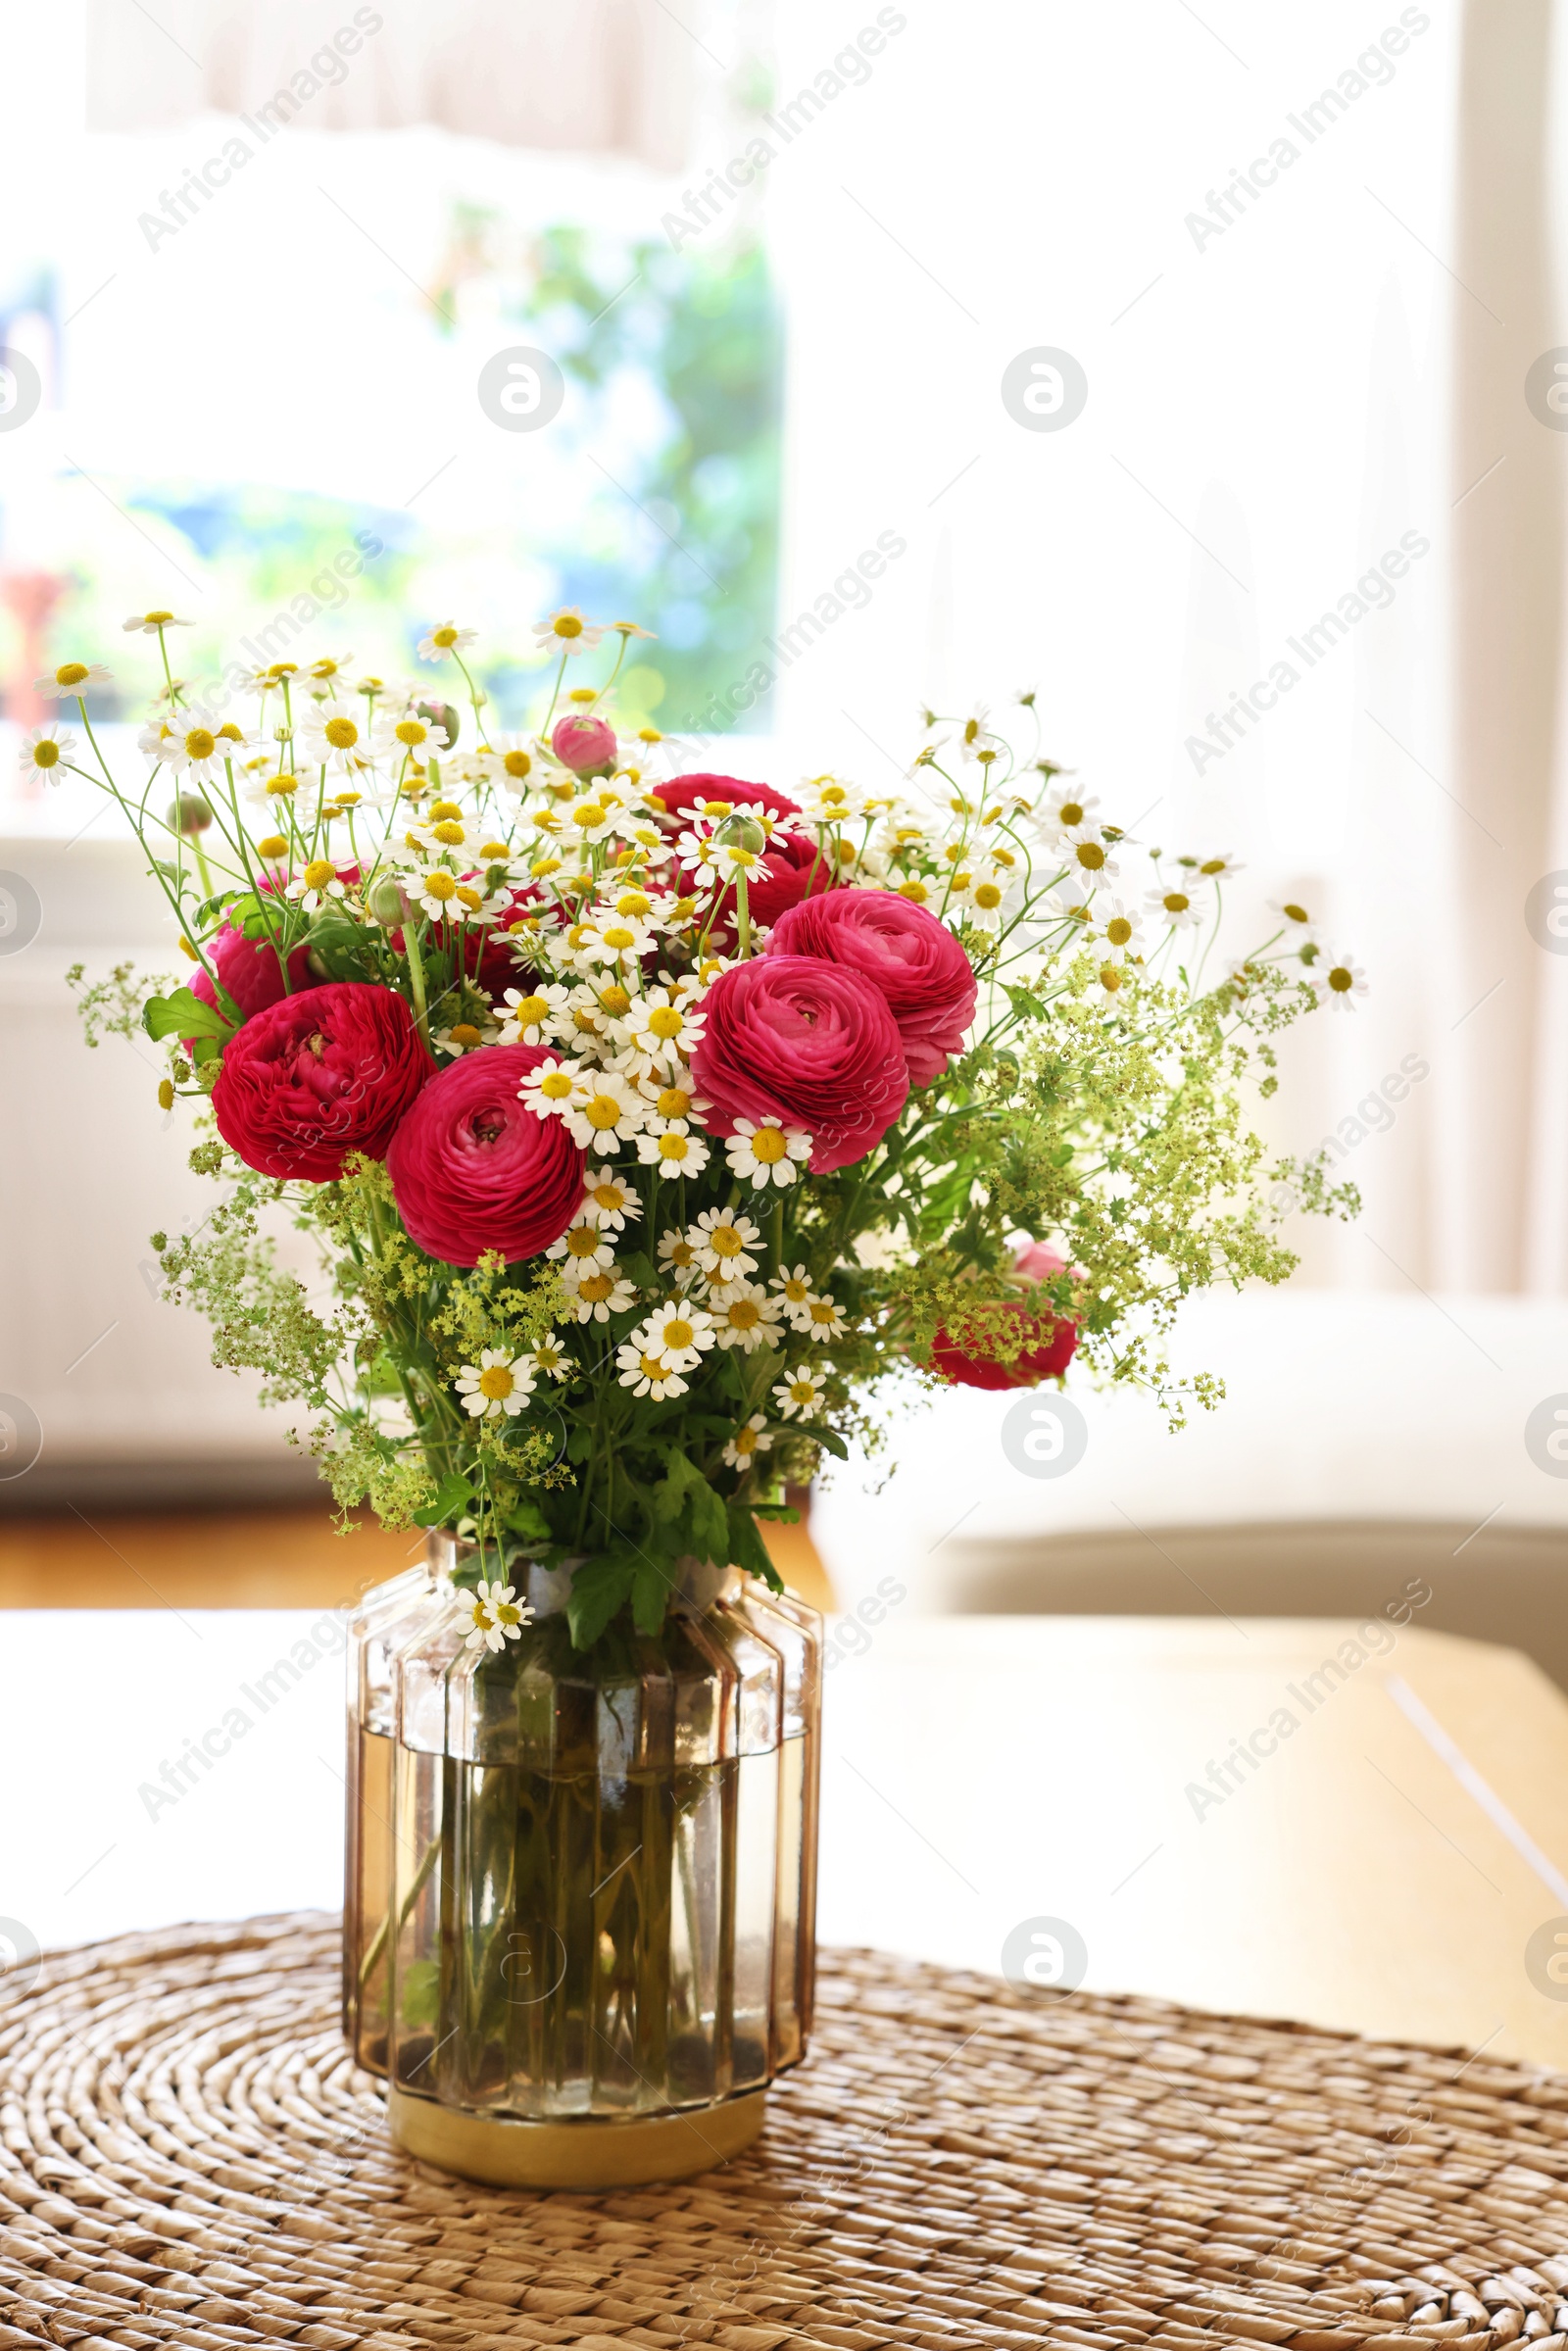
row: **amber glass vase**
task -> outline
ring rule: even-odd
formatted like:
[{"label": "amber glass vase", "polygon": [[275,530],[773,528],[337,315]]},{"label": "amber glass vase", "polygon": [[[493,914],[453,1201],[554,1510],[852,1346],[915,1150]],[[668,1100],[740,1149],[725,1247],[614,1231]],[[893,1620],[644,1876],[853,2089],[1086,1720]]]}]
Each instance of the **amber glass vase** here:
[{"label": "amber glass vase", "polygon": [[426,1564],[369,1592],[355,1621],[350,1645],[343,2028],[361,2065],[387,2079],[392,2134],[416,2155],[472,2177],[514,2184],[588,2187],[682,2177],[728,2158],[759,2132],[767,2082],[804,2055],[812,2003],[820,1662],[819,1619],[802,1603],[694,1563],[659,1636],[612,1629],[585,1653],[572,1649],[564,1609],[570,1571],[512,1570],[537,1613],[518,1641],[497,1655],[466,1646],[472,1616],[453,1579],[467,1563],[456,1538],[433,1536]]}]

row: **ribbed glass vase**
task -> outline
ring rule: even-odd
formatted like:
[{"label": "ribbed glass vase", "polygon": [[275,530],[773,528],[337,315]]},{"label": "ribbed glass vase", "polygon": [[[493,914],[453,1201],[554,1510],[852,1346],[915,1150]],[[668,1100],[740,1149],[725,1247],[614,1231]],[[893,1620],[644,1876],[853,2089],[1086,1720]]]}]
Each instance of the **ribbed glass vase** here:
[{"label": "ribbed glass vase", "polygon": [[536,1618],[500,1655],[466,1646],[472,1614],[454,1579],[475,1554],[439,1534],[423,1566],[370,1592],[355,1619],[350,1645],[343,2028],[360,2065],[388,2080],[392,2133],[415,2153],[462,2174],[522,2185],[595,2186],[679,2177],[726,2159],[760,2130],[765,2084],[804,2055],[812,2002],[820,1665],[819,1619],[801,1603],[694,1562],[657,1637],[612,1629],[587,1653],[573,1650],[564,1611],[570,1571],[511,1570]]}]

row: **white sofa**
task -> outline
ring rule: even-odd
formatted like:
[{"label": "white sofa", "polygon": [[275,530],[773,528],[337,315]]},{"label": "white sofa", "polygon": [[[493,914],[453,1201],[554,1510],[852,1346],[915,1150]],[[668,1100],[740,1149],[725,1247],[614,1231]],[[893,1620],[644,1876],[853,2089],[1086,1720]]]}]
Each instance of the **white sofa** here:
[{"label": "white sofa", "polygon": [[1029,1476],[1008,1458],[1002,1436],[1016,1397],[954,1390],[897,1414],[887,1454],[836,1470],[813,1497],[811,1531],[846,1611],[875,1617],[889,1602],[921,1613],[1356,1615],[1383,1608],[1414,1582],[1430,1588],[1417,1622],[1521,1647],[1568,1689],[1568,1462],[1525,1444],[1529,1415],[1561,1392],[1568,1429],[1568,1304],[1554,1300],[1285,1290],[1198,1298],[1184,1311],[1171,1360],[1224,1377],[1227,1400],[1174,1436],[1147,1396],[1102,1394],[1070,1375],[1067,1392],[1087,1422],[1087,1450],[1065,1475]]}]

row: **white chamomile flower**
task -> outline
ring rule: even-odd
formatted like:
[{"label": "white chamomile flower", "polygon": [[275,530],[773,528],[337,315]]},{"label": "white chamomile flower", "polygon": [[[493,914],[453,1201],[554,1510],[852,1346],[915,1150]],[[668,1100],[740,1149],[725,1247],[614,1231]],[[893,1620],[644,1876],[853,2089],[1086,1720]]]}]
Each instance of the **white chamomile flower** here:
[{"label": "white chamomile flower", "polygon": [[681,1298],[657,1308],[631,1336],[647,1352],[661,1355],[677,1371],[690,1370],[716,1342],[710,1315]]},{"label": "white chamomile flower", "polygon": [[534,1347],[516,1359],[519,1364],[524,1365],[536,1376],[545,1375],[559,1382],[565,1382],[573,1376],[574,1364],[568,1351],[552,1336],[547,1335],[536,1342]]},{"label": "white chamomile flower", "polygon": [[1098,797],[1082,792],[1072,781],[1058,781],[1053,784],[1045,804],[1039,811],[1039,822],[1045,830],[1057,836],[1073,836],[1086,828],[1093,828],[1094,812],[1099,807]]},{"label": "white chamomile flower", "polygon": [[297,757],[309,767],[327,767],[338,773],[359,774],[370,757],[371,730],[363,715],[333,703],[312,703],[296,732]]},{"label": "white chamomile flower", "polygon": [[807,1300],[804,1312],[796,1324],[818,1342],[841,1336],[848,1327],[843,1310],[830,1296],[815,1293]]},{"label": "white chamomile flower", "polygon": [[518,1098],[541,1119],[555,1116],[565,1117],[570,1108],[576,1085],[576,1067],[552,1056],[525,1074],[518,1090]]},{"label": "white chamomile flower", "polygon": [[1315,936],[1316,927],[1307,909],[1298,902],[1281,899],[1271,899],[1268,903],[1269,910],[1283,918],[1286,936],[1292,948],[1298,950]]},{"label": "white chamomile flower", "polygon": [[467,1413],[476,1418],[514,1417],[523,1407],[533,1391],[533,1376],[521,1357],[509,1354],[505,1349],[493,1348],[481,1351],[477,1364],[464,1364],[461,1369],[455,1386]]},{"label": "white chamomile flower", "polygon": [[604,625],[587,621],[577,607],[564,607],[556,609],[544,621],[533,625],[533,634],[544,651],[575,655],[598,644],[604,633]]},{"label": "white chamomile flower", "polygon": [[725,1465],[744,1472],[752,1466],[758,1454],[771,1449],[773,1439],[766,1431],[765,1417],[759,1411],[738,1428],[730,1442],[725,1446],[721,1457]]},{"label": "white chamomile flower", "polygon": [[245,748],[244,734],[232,721],[218,726],[185,710],[172,714],[159,757],[188,782],[220,784],[223,779],[223,763]]},{"label": "white chamomile flower", "polygon": [[1067,886],[1086,893],[1119,877],[1119,867],[1113,855],[1113,846],[1098,827],[1086,826],[1063,842],[1062,853],[1067,871]]},{"label": "white chamomile flower", "polygon": [[623,640],[642,639],[649,641],[657,641],[657,633],[650,631],[636,623],[624,620],[617,620],[608,624],[609,628],[619,634]]},{"label": "white chamomile flower", "polygon": [[1119,899],[1098,900],[1084,942],[1086,947],[1102,960],[1119,964],[1130,955],[1137,956],[1142,951],[1142,917],[1138,910],[1127,906]]},{"label": "white chamomile flower", "polygon": [[1347,1011],[1353,1011],[1355,999],[1366,996],[1369,992],[1365,971],[1347,955],[1324,951],[1314,959],[1311,969],[1311,980],[1320,1000],[1335,1008]]},{"label": "white chamomile flower", "polygon": [[783,1310],[793,1327],[803,1330],[808,1327],[809,1303],[815,1293],[807,1267],[802,1263],[779,1270],[771,1279],[771,1288],[778,1293]]},{"label": "white chamomile flower", "polygon": [[688,874],[705,886],[728,885],[743,877],[750,883],[767,878],[770,870],[760,850],[751,849],[732,839],[718,839],[711,830],[694,829],[681,835],[676,845],[676,853]]},{"label": "white chamomile flower", "polygon": [[623,1047],[623,1065],[645,1075],[663,1070],[677,1076],[701,1040],[705,1016],[688,1004],[677,1001],[667,986],[657,986],[634,1002],[626,1015],[615,1024],[615,1035]]},{"label": "white chamomile flower", "polygon": [[[249,806],[275,810],[293,801],[299,790],[302,779],[298,773],[288,769],[274,771],[271,755],[267,754],[245,763],[250,780],[242,787],[241,797]],[[148,741],[155,731],[151,726],[141,740],[150,757],[159,758],[162,750],[154,750]]]},{"label": "white chamomile flower", "polygon": [[614,1171],[601,1167],[588,1171],[585,1177],[585,1193],[580,1211],[583,1221],[612,1233],[621,1233],[627,1222],[640,1220],[643,1212],[640,1200],[629,1183]]},{"label": "white chamomile flower", "polygon": [[1216,853],[1204,857],[1183,856],[1177,859],[1178,866],[1196,879],[1219,883],[1230,880],[1245,870],[1245,866],[1227,854]]},{"label": "white chamomile flower", "polygon": [[1200,920],[1200,912],[1183,877],[1147,893],[1146,904],[1155,918],[1173,929],[1195,928]]},{"label": "white chamomile flower", "polygon": [[567,1011],[568,991],[561,984],[537,984],[525,992],[513,988],[506,989],[496,1010],[501,1020],[500,1041],[505,1044],[541,1045],[560,1037],[563,1022],[570,1023]]},{"label": "white chamomile flower", "polygon": [[531,1603],[517,1601],[514,1589],[498,1578],[493,1582],[479,1582],[471,1599],[471,1628],[465,1644],[467,1649],[497,1653],[503,1650],[507,1641],[519,1640],[521,1629],[532,1621],[534,1612]]},{"label": "white chamomile flower", "polygon": [[580,1271],[596,1268],[609,1271],[615,1263],[612,1240],[595,1224],[584,1220],[574,1224],[546,1249],[545,1254],[550,1260],[564,1260]]},{"label": "white chamomile flower", "polygon": [[300,674],[301,682],[315,695],[334,696],[351,690],[348,671],[354,656],[346,655],[339,657],[322,657],[305,665]]},{"label": "white chamomile flower", "polygon": [[126,633],[136,632],[157,635],[167,627],[193,625],[187,621],[179,618],[171,611],[155,609],[127,617],[122,625]]},{"label": "white chamomile flower", "polygon": [[372,757],[399,764],[407,758],[420,762],[433,751],[440,751],[435,732],[430,723],[413,710],[380,710],[376,712],[371,730]]},{"label": "white chamomile flower", "polygon": [[863,813],[864,796],[858,787],[843,782],[830,773],[803,780],[798,796],[804,813],[814,825],[853,822]]},{"label": "white chamomile flower", "polygon": [[712,1284],[723,1286],[756,1272],[758,1258],[751,1252],[761,1246],[761,1231],[750,1217],[715,1208],[702,1212],[686,1233],[703,1272]]},{"label": "white chamomile flower", "polygon": [[1002,923],[1007,879],[992,862],[986,861],[954,873],[948,903],[960,908],[972,926],[983,929],[998,929]]},{"label": "white chamomile flower", "polygon": [[456,1058],[478,1048],[495,1044],[499,1034],[493,1025],[480,1026],[470,1021],[459,1021],[437,1031],[432,1035],[432,1044],[436,1052],[451,1058]]},{"label": "white chamomile flower", "polygon": [[102,665],[77,662],[68,662],[61,665],[50,675],[34,680],[34,689],[44,700],[66,700],[82,696],[89,688],[112,683],[112,673]]},{"label": "white chamomile flower", "polygon": [[797,1369],[775,1385],[771,1392],[783,1418],[808,1420],[815,1417],[826,1381],[806,1369]]},{"label": "white chamomile flower", "polygon": [[166,747],[173,740],[173,730],[164,716],[155,713],[148,721],[137,736],[137,746],[149,759],[160,764],[166,757]]},{"label": "white chamomile flower", "polygon": [[[421,871],[416,868],[410,873],[407,888],[408,897],[431,921],[462,920],[468,911],[464,899],[465,888],[458,876],[445,866],[438,864]],[[467,895],[474,898],[478,895],[469,889]]]},{"label": "white chamomile flower", "polygon": [[669,1120],[657,1133],[643,1132],[637,1136],[639,1158],[642,1163],[656,1166],[661,1177],[669,1179],[700,1174],[711,1156],[710,1145],[702,1136],[692,1133],[685,1120]]},{"label": "white chamomile flower", "polygon": [[983,751],[994,747],[988,730],[989,707],[978,702],[969,714],[960,724],[957,739],[960,755],[965,761],[973,761]]},{"label": "white chamomile flower", "polygon": [[593,1320],[605,1322],[612,1315],[629,1311],[637,1302],[637,1293],[632,1283],[613,1269],[597,1265],[583,1271],[575,1261],[568,1260],[563,1268],[562,1281],[571,1300],[576,1321],[583,1323]]},{"label": "white chamomile flower", "polygon": [[578,926],[579,936],[574,955],[580,965],[591,969],[608,964],[619,964],[627,958],[639,959],[654,944],[648,926],[638,919],[609,911],[598,911],[589,921]]},{"label": "white chamomile flower", "polygon": [[463,629],[448,621],[432,626],[419,641],[416,648],[419,658],[427,661],[439,661],[452,657],[476,640],[477,631],[470,629]]},{"label": "white chamomile flower", "polygon": [[52,725],[31,730],[23,736],[20,747],[19,765],[24,776],[40,776],[47,780],[58,781],[60,767],[71,759],[77,747],[74,736]]},{"label": "white chamomile flower", "polygon": [[307,862],[302,871],[289,885],[287,895],[308,912],[317,912],[331,901],[342,901],[347,895],[347,885],[335,862],[329,858],[313,858]]},{"label": "white chamomile flower", "polygon": [[813,1138],[804,1131],[785,1127],[779,1119],[770,1117],[759,1122],[737,1117],[732,1133],[725,1139],[725,1151],[731,1175],[750,1181],[755,1191],[765,1189],[769,1183],[785,1189],[796,1181],[799,1165],[809,1158]]},{"label": "white chamomile flower", "polygon": [[695,1279],[699,1270],[696,1252],[683,1233],[676,1229],[666,1229],[659,1242],[659,1261],[662,1269],[672,1275],[678,1287],[684,1288]]},{"label": "white chamomile flower", "polygon": [[758,1285],[742,1281],[710,1297],[709,1307],[720,1348],[740,1347],[750,1355],[759,1346],[777,1347],[782,1342],[780,1302]]},{"label": "white chamomile flower", "polygon": [[696,1094],[689,1073],[683,1071],[666,1082],[657,1075],[645,1077],[639,1089],[649,1105],[646,1122],[649,1132],[657,1134],[677,1123],[684,1129],[693,1118],[701,1119],[710,1108],[709,1102]]},{"label": "white chamomile flower", "polygon": [[621,1345],[617,1349],[616,1359],[620,1386],[629,1387],[638,1397],[646,1396],[657,1401],[685,1394],[689,1385],[663,1357],[647,1351],[636,1341]]},{"label": "white chamomile flower", "polygon": [[628,1080],[616,1071],[586,1069],[579,1065],[571,1099],[562,1113],[578,1147],[606,1156],[617,1154],[621,1141],[637,1136],[645,1123],[647,1105]]}]

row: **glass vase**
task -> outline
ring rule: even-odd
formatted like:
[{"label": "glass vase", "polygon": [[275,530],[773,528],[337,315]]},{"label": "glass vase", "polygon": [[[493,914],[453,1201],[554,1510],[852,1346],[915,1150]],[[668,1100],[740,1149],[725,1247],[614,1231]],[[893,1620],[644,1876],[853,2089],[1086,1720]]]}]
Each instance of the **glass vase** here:
[{"label": "glass vase", "polygon": [[800,1602],[693,1561],[658,1636],[612,1628],[586,1653],[573,1650],[564,1611],[570,1570],[509,1570],[536,1617],[499,1655],[467,1647],[471,1608],[453,1578],[477,1556],[450,1535],[432,1536],[426,1563],[368,1592],[351,1629],[343,2028],[359,2064],[387,2080],[392,2135],[414,2154],[469,2177],[513,2185],[593,2187],[681,2178],[734,2155],[760,2131],[766,2083],[804,2056],[812,2003],[820,1682],[819,1618]]}]

